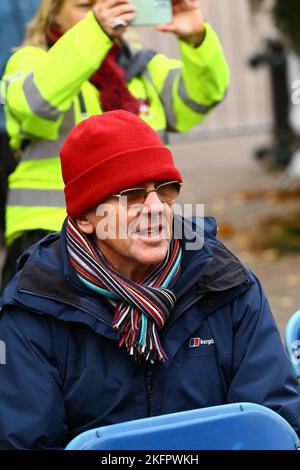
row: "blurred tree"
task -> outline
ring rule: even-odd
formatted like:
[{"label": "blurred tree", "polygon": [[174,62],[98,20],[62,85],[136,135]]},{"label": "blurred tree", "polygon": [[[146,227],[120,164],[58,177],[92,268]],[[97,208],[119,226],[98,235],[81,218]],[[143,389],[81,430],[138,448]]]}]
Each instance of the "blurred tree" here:
[{"label": "blurred tree", "polygon": [[255,12],[262,9],[270,9],[276,25],[291,48],[300,56],[300,0],[249,0]]}]

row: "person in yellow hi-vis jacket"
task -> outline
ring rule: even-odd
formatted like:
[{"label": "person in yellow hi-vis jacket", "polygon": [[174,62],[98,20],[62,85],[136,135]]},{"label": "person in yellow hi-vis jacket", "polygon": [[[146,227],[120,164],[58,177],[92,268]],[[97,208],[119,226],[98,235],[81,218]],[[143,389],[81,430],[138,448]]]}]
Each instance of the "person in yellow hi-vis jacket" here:
[{"label": "person in yellow hi-vis jacket", "polygon": [[15,272],[16,259],[26,248],[49,232],[59,230],[65,217],[65,204],[59,158],[59,152],[66,137],[75,125],[89,116],[116,109],[123,109],[138,115],[150,125],[167,144],[167,132],[186,132],[196,125],[224,98],[229,83],[229,70],[219,39],[211,26],[204,21],[198,0],[173,0],[173,19],[171,24],[160,25],[156,28],[162,32],[172,32],[177,36],[181,54],[181,61],[170,59],[163,55],[144,48],[135,41],[126,40],[127,28],[137,12],[129,0],[42,0],[39,10],[28,28],[25,46],[14,53],[7,65],[2,84],[10,145],[20,156],[20,162],[9,178],[9,193],[6,211],[6,237],[8,252],[3,272],[3,286]]}]

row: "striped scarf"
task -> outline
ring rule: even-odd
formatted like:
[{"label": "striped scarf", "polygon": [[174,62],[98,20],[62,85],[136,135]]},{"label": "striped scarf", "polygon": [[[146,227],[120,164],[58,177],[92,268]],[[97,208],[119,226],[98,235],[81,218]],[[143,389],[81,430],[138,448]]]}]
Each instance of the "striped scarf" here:
[{"label": "striped scarf", "polygon": [[175,294],[168,287],[172,281],[176,280],[180,273],[181,251],[179,240],[172,239],[167,256],[160,265],[154,267],[143,280],[136,282],[130,280],[114,270],[99,248],[94,244],[83,234],[79,230],[75,223],[69,217],[66,232],[67,249],[70,262],[75,269],[78,277],[83,284],[95,292],[105,296],[113,303],[115,302],[116,308],[113,318],[112,327],[120,336],[119,347],[124,346],[130,356],[137,360],[143,358],[153,364],[168,359],[160,343],[159,332],[165,324],[176,302]]}]

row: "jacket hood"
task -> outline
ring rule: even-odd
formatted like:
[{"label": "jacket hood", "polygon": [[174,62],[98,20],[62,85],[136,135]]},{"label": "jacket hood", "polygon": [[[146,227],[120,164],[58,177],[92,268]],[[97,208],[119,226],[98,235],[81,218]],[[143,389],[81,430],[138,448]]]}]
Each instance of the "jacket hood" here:
[{"label": "jacket hood", "polygon": [[[61,232],[50,234],[34,245],[21,256],[18,261],[18,272],[5,289],[2,298],[2,305],[15,305],[22,306],[41,314],[47,314],[58,319],[72,321],[81,321],[83,317],[83,323],[93,324],[94,329],[98,329],[109,328],[109,336],[116,335],[111,331],[111,314],[107,308],[106,300],[88,289],[78,280],[76,272],[68,260],[65,241],[66,221]],[[216,222],[213,218],[195,219],[180,219],[183,226],[183,237],[181,242],[183,251],[181,275],[173,289],[179,302],[188,297],[194,292],[205,294],[215,292],[225,292],[245,282],[248,276],[248,272],[239,261],[221,242],[216,239],[217,227]],[[78,314],[68,318],[67,311],[70,306],[78,310]],[[200,248],[191,250],[187,248],[191,240]],[[82,311],[91,314],[88,316],[82,316]]]}]

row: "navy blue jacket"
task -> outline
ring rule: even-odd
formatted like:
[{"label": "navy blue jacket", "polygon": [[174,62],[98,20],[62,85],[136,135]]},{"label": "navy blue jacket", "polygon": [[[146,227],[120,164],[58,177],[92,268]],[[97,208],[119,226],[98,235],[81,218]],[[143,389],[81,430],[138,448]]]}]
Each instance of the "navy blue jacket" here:
[{"label": "navy blue jacket", "polygon": [[5,290],[0,321],[0,339],[6,343],[6,365],[0,365],[0,449],[61,449],[76,435],[91,428],[144,417],[234,402],[255,402],[271,408],[280,414],[300,433],[300,399],[299,390],[266,299],[259,282],[216,238],[216,226],[213,219],[206,219],[205,245],[199,251],[184,251],[181,278],[176,282],[177,303],[161,335],[162,343],[169,359],[165,364],[153,367],[146,367],[133,361],[124,350],[119,348],[117,335],[111,329],[112,313],[105,299],[88,290],[78,282],[76,275],[66,256],[65,234],[50,234],[20,258],[18,273]]}]

